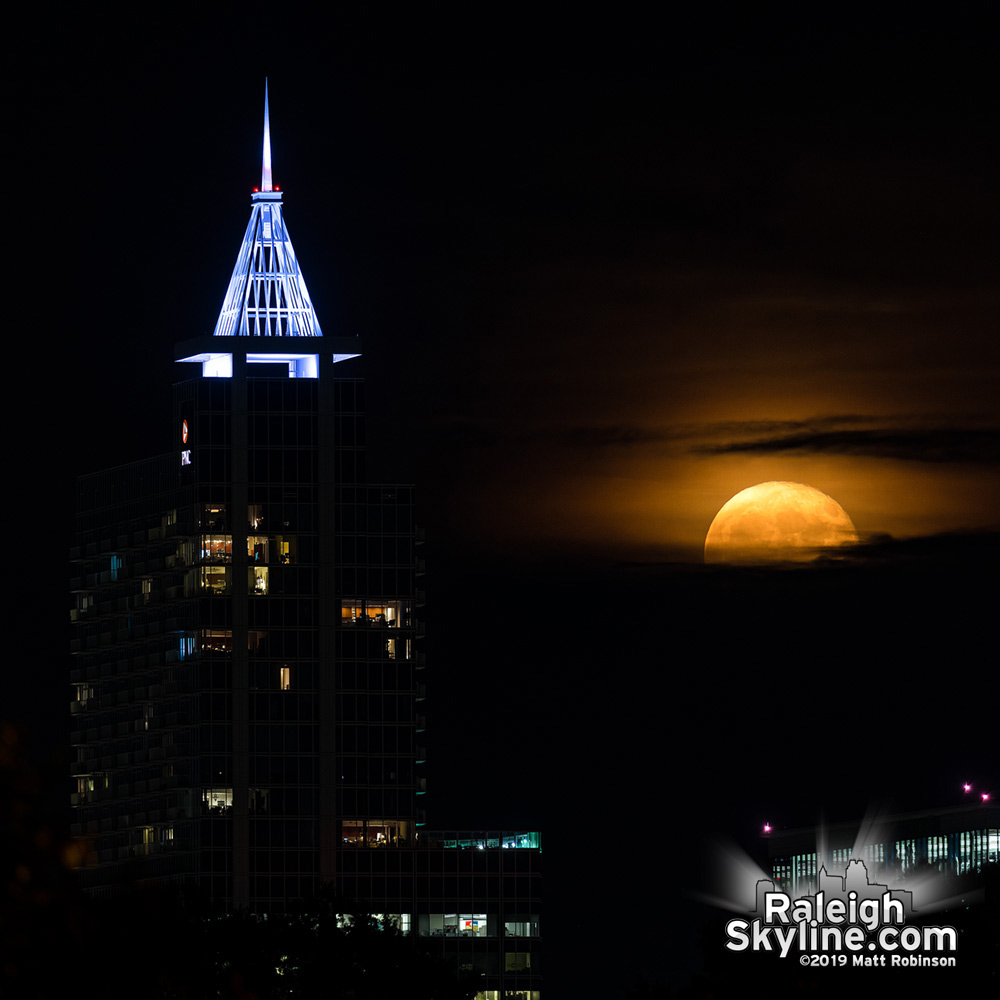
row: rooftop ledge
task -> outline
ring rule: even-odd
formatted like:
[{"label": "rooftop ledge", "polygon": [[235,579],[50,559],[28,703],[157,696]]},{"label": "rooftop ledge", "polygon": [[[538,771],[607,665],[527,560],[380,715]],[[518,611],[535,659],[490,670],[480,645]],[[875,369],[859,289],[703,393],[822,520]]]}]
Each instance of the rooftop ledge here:
[{"label": "rooftop ledge", "polygon": [[333,362],[337,363],[359,357],[362,352],[362,343],[359,337],[255,337],[240,336],[221,337],[207,335],[175,345],[175,362],[201,363],[203,377],[232,377],[233,355],[244,357],[248,364],[271,363],[289,363],[289,377],[318,377],[319,356],[331,354]]}]

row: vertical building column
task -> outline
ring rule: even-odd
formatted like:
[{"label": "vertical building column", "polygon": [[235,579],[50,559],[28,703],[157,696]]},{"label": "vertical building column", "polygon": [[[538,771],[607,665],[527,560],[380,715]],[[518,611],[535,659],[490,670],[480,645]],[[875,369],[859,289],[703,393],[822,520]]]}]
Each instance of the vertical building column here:
[{"label": "vertical building column", "polygon": [[319,842],[321,879],[335,883],[337,872],[337,817],[336,800],[338,773],[336,751],[336,634],[340,613],[336,590],[336,442],[335,435],[336,407],[335,384],[332,355],[327,349],[319,355],[318,420],[318,523],[319,667],[318,690],[319,739]]},{"label": "vertical building column", "polygon": [[229,518],[232,541],[232,583],[231,606],[232,641],[232,689],[233,867],[233,910],[247,908],[250,902],[249,869],[249,706],[247,538],[248,500],[248,422],[246,349],[241,348],[233,351],[231,406],[231,506]]}]

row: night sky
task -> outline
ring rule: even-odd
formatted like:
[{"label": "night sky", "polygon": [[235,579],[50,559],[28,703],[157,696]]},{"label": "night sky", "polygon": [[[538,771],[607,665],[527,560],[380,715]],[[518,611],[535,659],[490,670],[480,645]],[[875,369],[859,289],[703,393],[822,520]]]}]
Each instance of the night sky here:
[{"label": "night sky", "polygon": [[[325,334],[363,337],[371,471],[377,479],[415,483],[428,539],[429,642],[433,666],[432,825],[540,826],[547,836],[548,991],[586,971],[589,982],[623,985],[639,974],[676,984],[699,969],[693,930],[670,938],[689,912],[678,883],[704,890],[692,843],[714,830],[750,847],[764,819],[785,827],[859,816],[874,799],[913,808],[953,805],[961,780],[1000,781],[996,743],[995,566],[1000,518],[995,45],[975,13],[852,17],[837,7],[798,19],[712,5],[646,22],[483,12],[361,20],[246,7],[229,17],[180,19],[174,7],[124,20],[95,12],[24,28],[7,95],[15,284],[9,400],[29,442],[13,447],[25,464],[7,474],[48,525],[32,555],[21,618],[30,628],[8,716],[26,722],[38,760],[66,741],[65,579],[73,476],[166,450],[173,342],[212,332],[259,179],[264,76],[269,78],[274,180],[285,193],[285,218]],[[790,571],[702,567],[702,545],[715,512],[740,489],[765,480],[803,481],[833,496],[851,516],[864,544],[848,563]],[[26,361],[40,344],[48,367]]]}]

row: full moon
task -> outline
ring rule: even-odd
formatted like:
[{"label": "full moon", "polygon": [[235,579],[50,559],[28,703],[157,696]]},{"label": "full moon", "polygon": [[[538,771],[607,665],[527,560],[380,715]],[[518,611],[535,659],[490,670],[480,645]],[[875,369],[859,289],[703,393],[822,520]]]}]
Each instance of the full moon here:
[{"label": "full moon", "polygon": [[789,561],[806,562],[816,558],[827,550],[857,542],[858,536],[850,517],[835,500],[815,488],[799,483],[775,481],[758,484],[743,490],[730,499],[717,513],[706,536],[704,558],[706,563],[755,564]]}]

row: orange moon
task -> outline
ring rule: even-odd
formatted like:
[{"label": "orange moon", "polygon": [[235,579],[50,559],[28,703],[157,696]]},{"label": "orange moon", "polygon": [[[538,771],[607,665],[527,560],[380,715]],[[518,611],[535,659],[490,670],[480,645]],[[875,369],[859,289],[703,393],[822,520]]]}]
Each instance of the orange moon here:
[{"label": "orange moon", "polygon": [[789,561],[806,562],[816,558],[827,550],[857,542],[858,536],[850,517],[835,500],[815,488],[799,483],[775,481],[758,484],[743,490],[730,499],[719,511],[709,529],[705,542],[704,559],[706,563],[755,564]]}]

